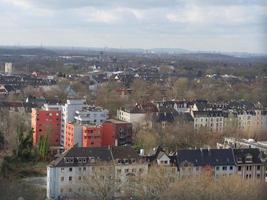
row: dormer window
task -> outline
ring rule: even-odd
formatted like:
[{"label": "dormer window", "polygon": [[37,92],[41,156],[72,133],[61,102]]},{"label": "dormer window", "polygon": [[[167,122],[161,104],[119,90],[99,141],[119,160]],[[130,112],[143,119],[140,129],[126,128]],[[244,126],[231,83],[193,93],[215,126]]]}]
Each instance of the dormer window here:
[{"label": "dormer window", "polygon": [[74,163],[74,158],[65,158],[65,162],[68,163]]},{"label": "dormer window", "polygon": [[89,157],[89,161],[92,163],[95,163],[95,158],[93,157]]},{"label": "dormer window", "polygon": [[252,155],[247,155],[245,159],[245,162],[248,163],[252,163]]}]

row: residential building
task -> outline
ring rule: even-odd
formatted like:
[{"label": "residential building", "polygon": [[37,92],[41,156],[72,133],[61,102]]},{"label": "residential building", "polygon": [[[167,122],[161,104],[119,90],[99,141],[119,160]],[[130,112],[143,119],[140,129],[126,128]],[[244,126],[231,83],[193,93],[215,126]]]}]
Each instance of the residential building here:
[{"label": "residential building", "polygon": [[263,110],[257,109],[253,110],[245,110],[239,111],[237,115],[238,121],[238,129],[242,131],[251,132],[256,132],[267,131],[267,112]]},{"label": "residential building", "polygon": [[191,176],[197,176],[204,172],[206,172],[217,178],[221,176],[228,176],[232,175],[236,173],[236,168],[235,161],[233,155],[232,149],[196,149],[192,150],[177,150],[177,163],[179,170],[180,174],[180,178],[185,178]]},{"label": "residential building", "polygon": [[119,146],[123,145],[132,144],[132,125],[131,123],[113,119],[108,119],[104,124],[103,122],[102,141],[102,146],[106,146],[111,145]]},{"label": "residential building", "polygon": [[237,174],[241,176],[242,178],[247,179],[259,180],[263,181],[267,180],[267,159],[263,157],[263,155],[260,151],[259,149],[253,148],[249,148],[245,149],[233,149],[233,152],[236,165],[237,169]]},{"label": "residential building", "polygon": [[49,164],[47,168],[47,197],[50,199],[55,199],[61,197],[75,197],[76,194],[80,194],[95,195],[89,191],[96,190],[98,186],[94,184],[94,179],[100,177],[99,181],[103,180],[103,185],[107,177],[108,187],[116,187],[116,192],[114,189],[112,196],[119,196],[124,195],[124,187],[129,177],[134,176],[141,176],[147,174],[148,170],[148,164],[130,147],[121,146],[123,147],[91,147],[87,148],[79,147],[74,147],[63,153],[60,157]]},{"label": "residential building", "polygon": [[104,146],[113,145],[113,143],[108,143],[107,145],[103,145],[104,136],[103,135],[103,126],[101,125],[83,125],[82,128],[82,147],[99,147]]},{"label": "residential building", "polygon": [[84,107],[83,108],[76,111],[75,114],[74,118],[76,122],[82,125],[85,124],[94,124],[98,125],[104,123],[108,118],[108,113],[109,113],[107,109],[103,109],[102,107],[90,106],[88,105]]},{"label": "residential building", "polygon": [[135,106],[127,108],[121,108],[117,110],[117,119],[131,123],[132,123],[134,129],[144,126],[149,127],[147,126],[151,127],[151,118],[153,114],[153,113],[158,112],[158,110],[154,103],[147,103],[145,104],[136,104]]},{"label": "residential building", "polygon": [[209,131],[214,132],[223,132],[224,128],[224,119],[228,117],[227,113],[226,113],[222,111],[194,111],[193,110],[192,115],[194,119],[194,129],[197,131],[203,128]]},{"label": "residential building", "polygon": [[61,106],[57,105],[47,105],[47,104],[41,109],[37,109],[33,108],[32,110],[31,117],[31,125],[33,129],[33,145],[37,145],[41,137],[45,137],[48,136],[49,140],[49,145],[54,146],[59,146],[60,144],[61,121]]},{"label": "residential building", "polygon": [[66,126],[66,131],[65,140],[64,149],[66,149],[66,150],[71,148],[75,145],[78,145],[80,148],[83,144],[82,131],[82,126],[76,123],[68,123]]},{"label": "residential building", "polygon": [[66,104],[62,106],[62,126],[60,138],[60,145],[63,146],[64,146],[65,142],[65,138],[67,125],[69,122],[73,122],[75,118],[75,114],[77,110],[81,110],[82,108],[86,107],[85,103],[87,102],[83,99],[70,99],[68,100],[67,100]]}]

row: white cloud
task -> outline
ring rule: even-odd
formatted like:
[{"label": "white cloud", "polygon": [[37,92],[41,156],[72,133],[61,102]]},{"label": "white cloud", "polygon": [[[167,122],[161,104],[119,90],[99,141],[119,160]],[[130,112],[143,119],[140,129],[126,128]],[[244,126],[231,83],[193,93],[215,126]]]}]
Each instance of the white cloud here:
[{"label": "white cloud", "polygon": [[239,25],[253,22],[258,20],[257,17],[253,11],[257,10],[258,11],[259,10],[259,6],[246,7],[244,6],[223,6],[219,7],[215,6],[208,6],[204,7],[196,6],[191,6],[181,10],[176,10],[176,12],[167,13],[165,17],[171,22],[182,23],[201,24],[206,25],[204,24],[233,25]]},{"label": "white cloud", "polygon": [[33,7],[33,3],[32,5],[31,1],[25,0],[2,0],[6,3],[23,9],[29,9]]}]

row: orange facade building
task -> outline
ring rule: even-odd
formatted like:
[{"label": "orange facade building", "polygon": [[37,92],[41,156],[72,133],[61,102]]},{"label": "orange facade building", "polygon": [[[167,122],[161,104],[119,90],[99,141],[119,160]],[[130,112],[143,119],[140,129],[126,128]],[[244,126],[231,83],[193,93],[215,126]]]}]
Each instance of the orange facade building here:
[{"label": "orange facade building", "polygon": [[31,124],[33,131],[33,145],[37,145],[41,137],[46,137],[46,135],[48,135],[49,143],[50,146],[59,146],[60,144],[61,121],[61,111],[56,109],[51,110],[33,109],[32,110],[32,114]]},{"label": "orange facade building", "polygon": [[82,135],[83,147],[101,147],[102,145],[102,140],[103,130],[102,125],[87,125],[82,127]]}]

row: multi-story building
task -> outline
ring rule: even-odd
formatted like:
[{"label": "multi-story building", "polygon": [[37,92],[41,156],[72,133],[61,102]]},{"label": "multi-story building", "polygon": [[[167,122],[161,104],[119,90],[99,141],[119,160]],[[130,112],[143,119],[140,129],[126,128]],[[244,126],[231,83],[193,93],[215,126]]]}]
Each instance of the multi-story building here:
[{"label": "multi-story building", "polygon": [[50,146],[59,146],[60,144],[61,123],[61,106],[57,105],[47,105],[47,104],[41,109],[37,109],[33,108],[32,110],[31,117],[31,125],[33,129],[33,145],[37,145],[40,138],[48,136]]},{"label": "multi-story building", "polygon": [[65,140],[64,149],[69,149],[75,145],[78,145],[80,148],[83,144],[82,131],[82,126],[78,124],[74,123],[69,123],[66,125],[66,129]]},{"label": "multi-story building", "polygon": [[267,131],[267,112],[263,110],[257,109],[253,110],[249,110],[251,111],[245,110],[239,111],[237,115],[238,121],[238,129],[242,131],[252,132],[256,132]]},{"label": "multi-story building", "polygon": [[98,147],[111,145],[114,143],[108,143],[107,145],[103,145],[103,139],[104,141],[103,132],[103,126],[101,125],[86,125],[82,126],[82,147]]},{"label": "multi-story building", "polygon": [[148,173],[148,164],[130,147],[121,146],[123,147],[92,147],[90,148],[74,147],[68,150],[57,159],[50,163],[50,164],[47,168],[47,197],[50,199],[55,199],[61,197],[74,197],[78,194],[82,194],[87,197],[94,196],[94,191],[105,184],[109,184],[104,189],[110,190],[109,195],[116,196],[124,195],[125,184],[127,184],[128,177],[137,176],[142,176]]},{"label": "multi-story building", "polygon": [[133,124],[134,128],[138,127],[139,126],[146,125],[146,116],[147,116],[145,112],[141,110],[130,109],[124,108],[126,109],[121,109],[117,110],[117,119],[128,122]]},{"label": "multi-story building", "polygon": [[86,101],[82,99],[70,99],[72,100],[67,100],[66,104],[62,106],[62,126],[60,138],[60,145],[63,146],[64,146],[65,142],[65,138],[67,125],[69,122],[73,122],[74,120],[75,114],[77,110],[81,110],[82,108],[86,107],[85,102],[86,104]]},{"label": "multi-story building", "polygon": [[177,155],[177,163],[179,170],[180,174],[180,178],[185,178],[191,176],[195,176],[199,175],[204,172],[209,173],[216,178],[222,176],[228,176],[232,175],[236,173],[236,169],[235,162],[233,155],[232,149],[196,149],[192,150],[178,150]]},{"label": "multi-story building", "polygon": [[258,149],[254,148],[250,148],[246,149],[233,149],[233,152],[236,165],[237,169],[237,174],[241,176],[242,178],[247,179],[259,180],[264,181],[267,177],[267,165],[266,160]]},{"label": "multi-story building", "polygon": [[224,128],[224,121],[226,117],[227,119],[228,114],[222,111],[194,111],[193,110],[192,115],[194,119],[194,129],[197,131],[203,128],[207,129],[208,131],[215,132],[223,132]]},{"label": "multi-story building", "polygon": [[[65,142],[64,146],[66,150],[77,144],[80,147],[98,146],[102,146],[102,125],[106,120],[108,117],[108,112],[107,110],[100,107],[91,106],[85,105],[87,106],[83,106],[80,110],[76,110],[74,116],[73,121],[66,124]],[[108,145],[113,145],[109,143],[108,143]]]},{"label": "multi-story building", "polygon": [[94,124],[98,125],[104,123],[108,118],[108,110],[101,108],[103,107],[90,106],[86,106],[81,109],[76,111],[75,113],[75,117],[74,118],[76,122],[82,125],[85,124]]},{"label": "multi-story building", "polygon": [[122,121],[113,119],[109,119],[103,124],[102,139],[102,146],[106,146],[111,145],[119,146],[123,145],[132,144],[132,124],[127,122]]},{"label": "multi-story building", "polygon": [[102,124],[96,125],[98,124],[85,124],[81,125],[81,124],[76,122],[67,124],[66,136],[65,145],[65,149],[68,149],[72,147],[77,144],[80,147],[90,147],[113,146],[118,146],[130,144],[132,143],[132,124],[130,123],[117,120],[113,119],[110,119]]}]

